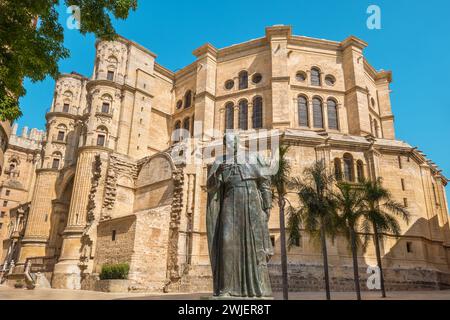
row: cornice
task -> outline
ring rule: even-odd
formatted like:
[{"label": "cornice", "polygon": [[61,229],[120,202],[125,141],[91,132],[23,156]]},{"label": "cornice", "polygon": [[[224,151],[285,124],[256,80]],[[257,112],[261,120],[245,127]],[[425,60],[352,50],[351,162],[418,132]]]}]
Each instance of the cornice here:
[{"label": "cornice", "polygon": [[213,44],[207,43],[205,44],[193,51],[193,55],[199,58],[205,55],[209,55],[215,58],[217,58],[218,51],[219,50],[212,45]]},{"label": "cornice", "polygon": [[376,69],[370,64],[366,58],[363,59],[364,63],[364,69],[375,82],[384,80],[391,84],[392,80],[392,72],[390,71],[380,70],[382,71],[376,71]]},{"label": "cornice", "polygon": [[55,111],[49,111],[51,112],[47,112],[45,116],[46,120],[48,121],[51,119],[49,118],[55,117],[70,118],[68,119],[76,120],[81,118],[81,115],[75,115],[70,113]]},{"label": "cornice", "polygon": [[316,39],[308,37],[302,36],[293,36],[288,40],[288,45],[294,45],[298,46],[303,47],[318,49],[330,50],[335,51],[339,51],[341,47],[339,42],[328,40],[320,39]]},{"label": "cornice", "polygon": [[133,87],[125,83],[126,84],[121,84],[113,81],[101,79],[96,79],[98,80],[91,80],[86,84],[86,88],[88,92],[89,91],[95,86],[103,86],[115,88],[120,90],[124,90],[132,92],[138,92],[149,97],[153,98],[155,96],[154,95],[150,93],[139,88]]},{"label": "cornice", "polygon": [[88,81],[89,79],[89,77],[83,75],[75,72],[70,72],[72,73],[63,73],[58,76],[58,80],[62,78],[74,78],[83,81]]},{"label": "cornice", "polygon": [[341,90],[327,88],[319,87],[315,87],[302,85],[294,84],[290,84],[290,87],[293,89],[299,90],[303,91],[314,92],[328,93],[336,95],[345,95],[346,93],[345,91]]},{"label": "cornice", "polygon": [[197,67],[197,61],[194,61],[194,62],[185,67],[178,71],[174,74],[176,82],[177,81],[179,81],[184,77],[191,75],[196,75]]},{"label": "cornice", "polygon": [[173,81],[175,78],[175,73],[168,69],[164,67],[157,63],[155,63],[154,66],[154,71],[157,72]]},{"label": "cornice", "polygon": [[115,41],[120,42],[124,44],[133,46],[143,51],[151,56],[155,59],[157,58],[157,55],[145,47],[139,44],[120,35],[116,35],[112,40],[99,39],[99,38],[96,40],[95,47],[97,49],[99,43],[104,42],[108,42]]},{"label": "cornice", "polygon": [[270,26],[265,28],[266,39],[269,41],[277,40],[288,39],[291,37],[292,33],[292,27],[288,25],[273,25],[275,26]]},{"label": "cornice", "polygon": [[343,41],[340,44],[341,49],[344,50],[349,47],[355,47],[361,50],[362,50],[368,46],[368,43],[360,39],[355,36],[351,35]]}]

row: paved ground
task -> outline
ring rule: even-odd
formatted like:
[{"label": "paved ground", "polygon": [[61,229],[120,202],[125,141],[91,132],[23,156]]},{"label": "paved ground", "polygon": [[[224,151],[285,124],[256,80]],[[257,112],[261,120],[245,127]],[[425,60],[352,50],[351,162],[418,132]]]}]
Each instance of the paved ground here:
[{"label": "paved ground", "polygon": [[[107,300],[122,299],[145,300],[181,300],[185,299],[192,300],[197,300],[210,294],[206,293],[184,294],[159,294],[137,293],[107,293],[91,291],[73,290],[45,289],[37,289],[31,290],[10,288],[5,286],[0,286],[0,300]],[[443,291],[389,292],[387,300],[450,300],[450,290]],[[290,299],[295,300],[323,300],[325,296],[323,292],[297,292],[295,293],[290,293]],[[340,300],[355,300],[355,294],[350,292],[334,292],[331,299]],[[380,294],[377,292],[363,292],[362,297],[366,300],[375,300],[380,299]],[[281,299],[281,293],[275,293],[275,299]]]}]

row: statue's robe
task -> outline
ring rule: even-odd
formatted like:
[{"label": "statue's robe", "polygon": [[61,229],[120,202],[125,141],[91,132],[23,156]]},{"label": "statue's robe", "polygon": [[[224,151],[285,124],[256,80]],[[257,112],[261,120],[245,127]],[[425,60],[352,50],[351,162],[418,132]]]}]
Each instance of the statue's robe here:
[{"label": "statue's robe", "polygon": [[258,161],[254,164],[224,164],[220,161],[215,161],[208,173],[207,185],[208,191],[207,226],[208,242],[213,278],[213,292],[215,296],[256,297],[270,297],[272,294],[267,265],[268,257],[273,254],[268,228],[268,217],[266,213],[271,207],[271,192],[269,179],[261,174],[260,170],[262,163]]}]

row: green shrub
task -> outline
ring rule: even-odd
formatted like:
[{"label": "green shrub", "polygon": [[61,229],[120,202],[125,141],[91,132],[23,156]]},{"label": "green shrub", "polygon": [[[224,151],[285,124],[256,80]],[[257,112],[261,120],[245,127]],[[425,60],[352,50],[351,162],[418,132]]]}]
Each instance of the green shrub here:
[{"label": "green shrub", "polygon": [[102,266],[102,269],[100,274],[100,278],[101,280],[122,279],[126,279],[128,278],[129,268],[129,264],[127,263],[120,263],[118,264],[106,264]]}]

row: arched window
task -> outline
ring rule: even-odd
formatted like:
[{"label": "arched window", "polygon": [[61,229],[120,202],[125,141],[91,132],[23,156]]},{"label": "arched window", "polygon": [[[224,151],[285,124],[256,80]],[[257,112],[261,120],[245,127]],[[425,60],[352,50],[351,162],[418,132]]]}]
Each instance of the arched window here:
[{"label": "arched window", "polygon": [[185,95],[184,100],[185,100],[184,104],[184,108],[188,108],[191,107],[192,101],[192,91],[190,90],[188,90]]},{"label": "arched window", "polygon": [[230,102],[226,104],[225,109],[225,128],[226,130],[230,130],[234,129],[234,107],[233,103]]},{"label": "arched window", "polygon": [[357,163],[357,170],[358,180],[359,182],[363,182],[365,180],[364,173],[364,165],[362,161],[360,160],[358,160]]},{"label": "arched window", "polygon": [[344,155],[344,176],[345,180],[350,182],[354,182],[354,163],[352,155],[351,155],[347,153],[345,154]]},{"label": "arched window", "polygon": [[253,113],[252,117],[253,127],[255,129],[259,129],[263,127],[263,102],[262,97],[255,97],[253,100]]},{"label": "arched window", "polygon": [[307,99],[303,96],[299,96],[298,99],[298,121],[300,126],[307,127],[309,126],[309,116],[308,103]]},{"label": "arched window", "polygon": [[114,81],[115,74],[116,68],[117,70],[118,61],[116,57],[112,56],[110,56],[107,60],[108,64],[109,64],[107,68],[107,80],[112,81]]},{"label": "arched window", "polygon": [[239,129],[244,130],[248,130],[248,104],[247,100],[241,100],[239,103]]},{"label": "arched window", "polygon": [[108,102],[103,102],[102,105],[101,109],[101,113],[105,113],[108,114],[110,109],[110,103]]},{"label": "arched window", "polygon": [[183,139],[187,138],[189,137],[190,129],[190,118],[188,117],[183,120],[183,130],[184,128],[183,135]]},{"label": "arched window", "polygon": [[248,72],[246,71],[241,71],[239,74],[239,90],[246,89],[248,88]]},{"label": "arched window", "polygon": [[180,139],[180,135],[181,135],[180,131],[181,127],[181,121],[176,121],[174,126],[174,130],[173,137],[174,142],[178,142]]},{"label": "arched window", "polygon": [[65,141],[65,137],[67,130],[67,126],[63,124],[61,124],[57,126],[58,134],[57,132],[56,140],[61,142]]},{"label": "arched window", "polygon": [[318,98],[313,98],[313,102],[312,100],[313,106],[313,122],[314,128],[324,128],[323,121],[323,117],[322,100]]},{"label": "arched window", "polygon": [[99,126],[97,129],[97,141],[96,145],[98,146],[102,146],[102,147],[106,146],[106,142],[108,131],[108,129],[107,128],[103,126]]},{"label": "arched window", "polygon": [[68,91],[65,91],[63,95],[64,95],[63,108],[62,112],[68,113],[70,110],[70,105],[72,101],[73,97],[73,93],[71,91],[67,90]]},{"label": "arched window", "polygon": [[379,138],[379,126],[377,120],[374,119],[373,121],[374,127],[374,132],[376,137]]},{"label": "arched window", "polygon": [[311,85],[316,86],[321,86],[320,71],[318,68],[314,67],[312,68],[311,69],[311,77],[310,75],[311,81]]},{"label": "arched window", "polygon": [[339,158],[335,158],[334,161],[334,166],[335,178],[337,181],[341,181],[343,176],[342,174],[342,170],[341,161]]},{"label": "arched window", "polygon": [[333,99],[329,99],[327,102],[327,111],[328,123],[328,127],[329,129],[338,130],[339,126],[338,121],[337,109],[337,105],[335,101]]},{"label": "arched window", "polygon": [[60,164],[62,159],[62,155],[61,153],[57,151],[52,154],[52,169],[58,169],[60,168]]}]

